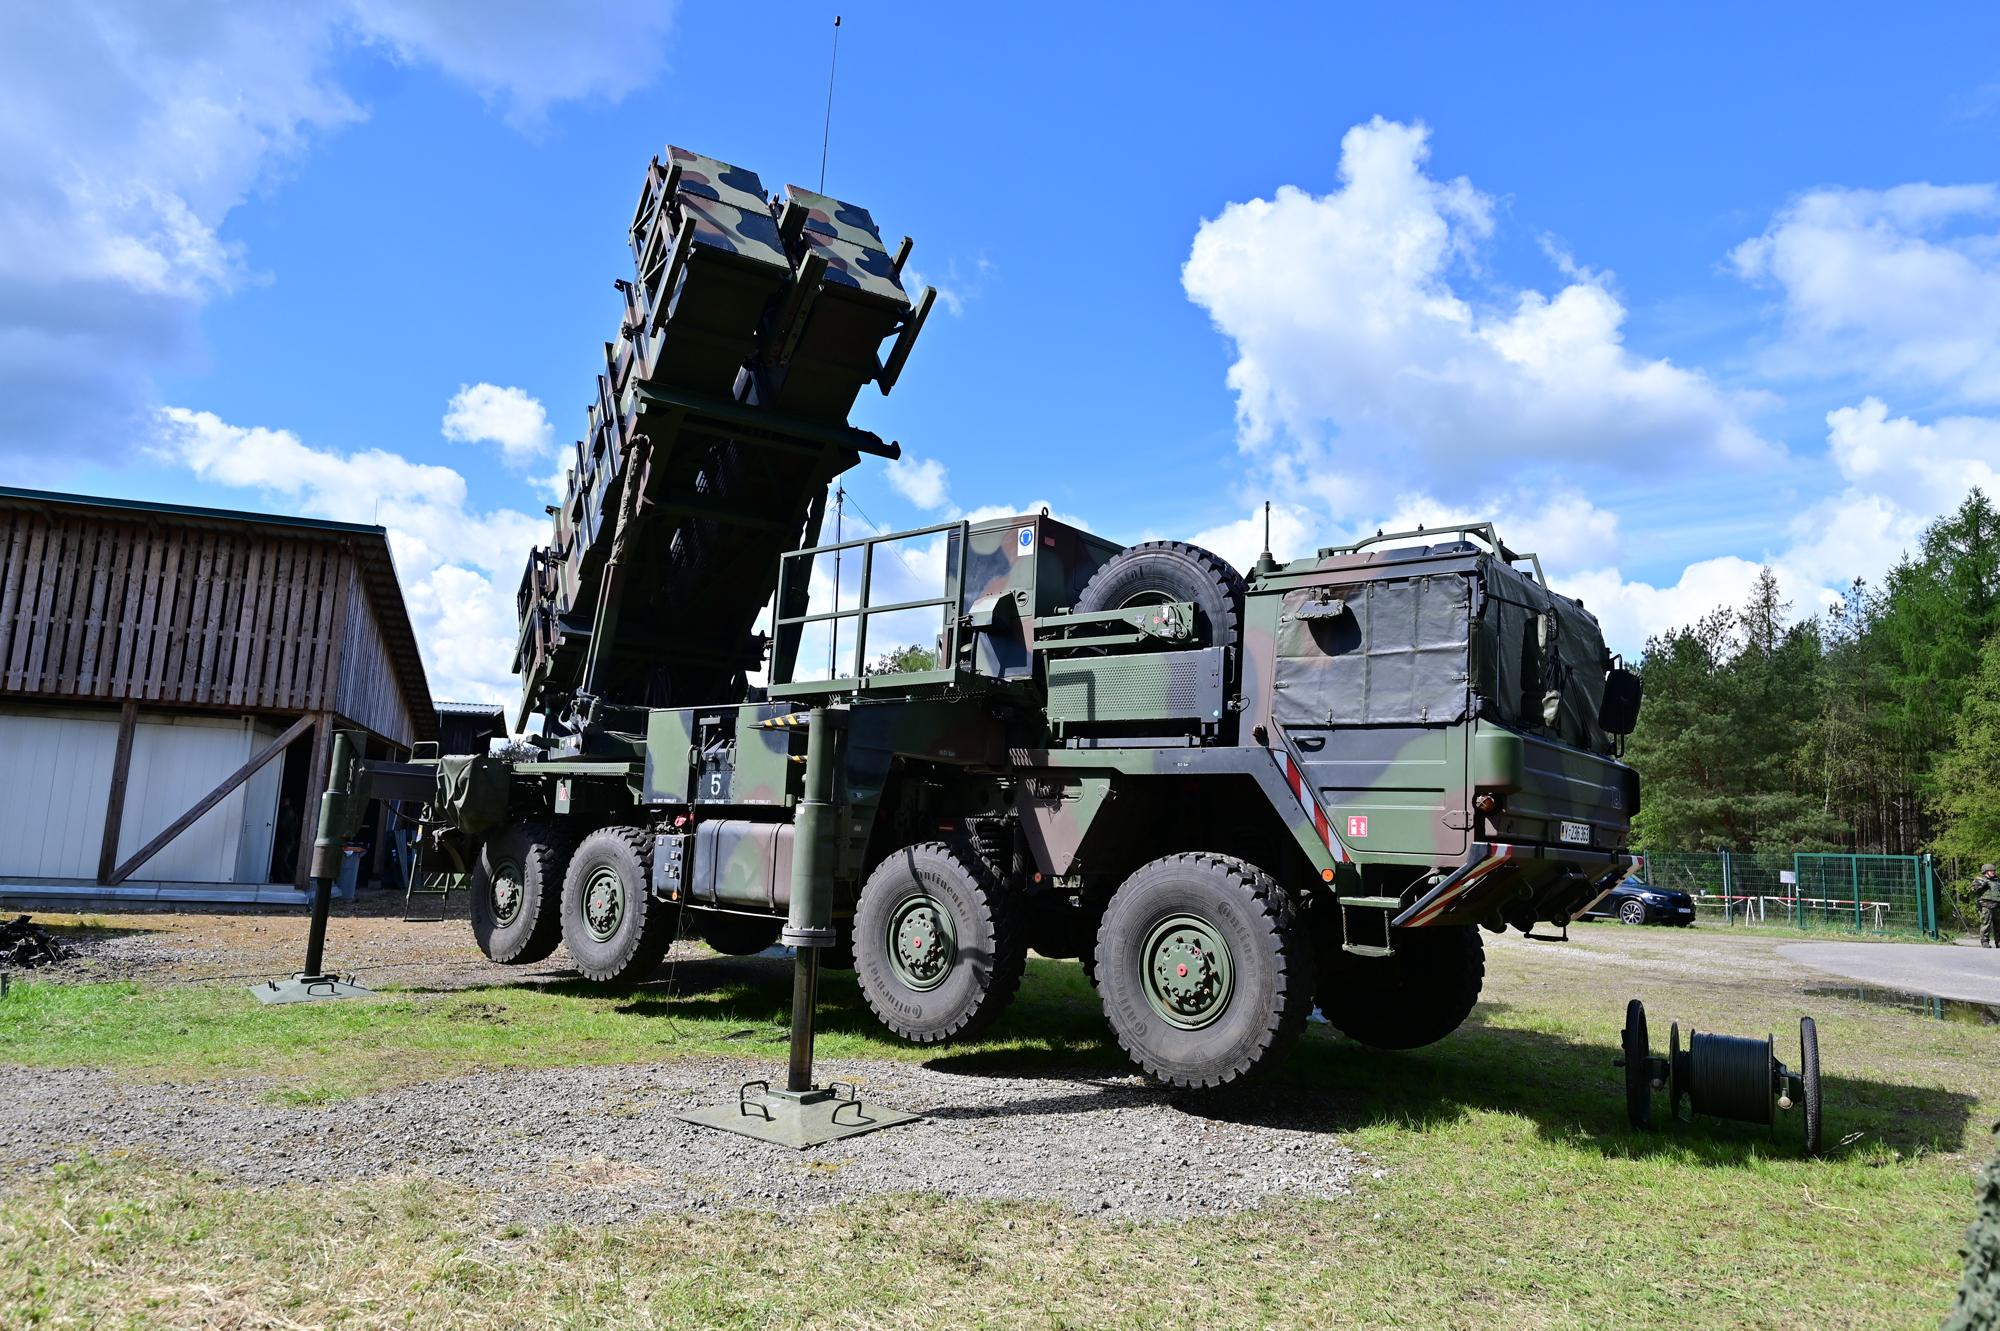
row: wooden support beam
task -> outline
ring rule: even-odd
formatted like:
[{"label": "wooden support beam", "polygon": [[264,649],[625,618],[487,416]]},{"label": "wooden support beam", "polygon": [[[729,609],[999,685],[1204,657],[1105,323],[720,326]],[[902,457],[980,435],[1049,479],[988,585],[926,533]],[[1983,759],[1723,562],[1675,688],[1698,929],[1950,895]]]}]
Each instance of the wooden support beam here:
[{"label": "wooden support beam", "polygon": [[128,783],[131,754],[136,727],[137,701],[128,700],[122,705],[96,879],[100,885],[111,885],[117,849],[122,831],[123,813]]},{"label": "wooden support beam", "polygon": [[333,713],[321,712],[305,719],[316,728],[306,776],[305,798],[301,811],[301,824],[297,856],[294,868],[294,885],[302,889],[306,886],[316,838],[321,800],[326,789],[333,734]]},{"label": "wooden support beam", "polygon": [[252,757],[110,874],[104,885],[118,885],[213,808],[313,725],[313,716],[302,717],[269,745]]}]

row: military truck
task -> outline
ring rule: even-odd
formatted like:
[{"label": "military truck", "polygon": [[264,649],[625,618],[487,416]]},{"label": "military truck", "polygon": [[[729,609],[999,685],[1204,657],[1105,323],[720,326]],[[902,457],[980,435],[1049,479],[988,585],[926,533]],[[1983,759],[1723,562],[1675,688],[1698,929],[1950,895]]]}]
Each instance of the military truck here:
[{"label": "military truck", "polygon": [[[1617,758],[1639,707],[1639,681],[1607,652],[1596,620],[1484,523],[1385,535],[1280,564],[1266,553],[1245,577],[1210,551],[1172,540],[1123,547],[1041,512],[822,542],[830,484],[862,458],[899,452],[846,420],[863,385],[894,386],[935,295],[910,301],[900,282],[910,241],[890,252],[866,209],[795,187],[770,200],[755,173],[673,147],[649,165],[631,230],[635,269],[549,544],[531,553],[521,587],[519,734],[493,754],[437,756],[418,835],[422,874],[435,886],[469,885],[474,937],[496,963],[531,963],[564,946],[577,970],[599,982],[642,980],[683,932],[730,953],[755,953],[784,937],[854,970],[868,1007],[897,1036],[921,1044],[969,1037],[992,1022],[1018,989],[1027,952],[1082,961],[1120,1045],[1154,1078],[1184,1088],[1229,1084],[1282,1055],[1316,1006],[1349,1037],[1387,1049],[1423,1045],[1451,1033],[1475,1006],[1483,976],[1481,931],[1562,926],[1626,872],[1637,775]],[[795,918],[796,881],[831,883],[818,921]],[[906,642],[914,618],[925,635],[886,669],[869,648]]]}]

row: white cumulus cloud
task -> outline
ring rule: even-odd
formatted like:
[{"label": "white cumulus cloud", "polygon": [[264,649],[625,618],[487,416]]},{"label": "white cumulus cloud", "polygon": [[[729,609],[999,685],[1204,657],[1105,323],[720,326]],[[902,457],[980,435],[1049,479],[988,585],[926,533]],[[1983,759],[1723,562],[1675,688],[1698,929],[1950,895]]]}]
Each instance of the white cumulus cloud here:
[{"label": "white cumulus cloud", "polygon": [[553,450],[553,430],[542,403],[519,387],[503,387],[484,382],[461,386],[448,403],[440,428],[445,438],[460,442],[497,444],[507,465],[520,468],[546,460]]},{"label": "white cumulus cloud", "polygon": [[367,111],[340,79],[340,58],[373,47],[402,62],[434,67],[493,100],[514,123],[532,125],[557,101],[616,97],[659,70],[669,5],[606,1],[552,7],[519,0],[475,5],[454,0],[309,0],[288,4],[239,4],[218,0],[80,0],[72,4],[0,4],[0,458],[53,473],[49,459],[117,456],[141,433],[155,402],[153,374],[184,361],[199,345],[198,316],[206,301],[242,282],[255,259],[222,237],[224,220],[255,189],[298,160],[316,140],[364,117]]},{"label": "white cumulus cloud", "polygon": [[1945,389],[1973,403],[2000,402],[2000,187],[1990,183],[1952,186],[1912,183],[1883,190],[1823,189],[1802,194],[1778,214],[1764,233],[1737,246],[1731,257],[1737,271],[1749,280],[1774,284],[1781,293],[1785,330],[1769,362],[1780,373],[1849,373]]},{"label": "white cumulus cloud", "polygon": [[351,21],[368,40],[382,44],[406,62],[432,65],[498,106],[507,121],[518,128],[535,129],[554,104],[583,98],[615,102],[650,81],[662,69],[664,40],[676,7],[671,3],[553,3],[531,0],[345,0]]},{"label": "white cumulus cloud", "polygon": [[232,425],[207,412],[169,406],[157,412],[154,451],[214,486],[251,491],[282,511],[385,527],[435,698],[511,702],[518,690],[509,672],[517,632],[513,593],[529,548],[546,536],[546,520],[515,510],[478,511],[469,503],[465,478],[452,468],[420,463],[378,448],[348,453],[309,446],[288,430]]},{"label": "white cumulus cloud", "polygon": [[887,477],[892,487],[913,504],[922,509],[937,509],[949,504],[948,476],[946,467],[935,458],[899,458],[887,462]]},{"label": "white cumulus cloud", "polygon": [[1453,499],[1487,485],[1496,468],[1518,473],[1541,465],[1662,467],[1681,460],[1760,461],[1774,451],[1744,419],[1745,404],[1696,371],[1635,353],[1623,341],[1624,308],[1602,275],[1563,259],[1569,283],[1551,295],[1525,289],[1493,306],[1476,303],[1458,290],[1493,228],[1494,202],[1465,179],[1439,180],[1427,175],[1428,129],[1377,118],[1343,136],[1337,188],[1321,195],[1287,184],[1268,197],[1230,204],[1199,227],[1182,274],[1184,289],[1235,347],[1227,382],[1237,398],[1239,440],[1278,480],[1344,518],[1375,510],[1414,477],[1429,477]]}]

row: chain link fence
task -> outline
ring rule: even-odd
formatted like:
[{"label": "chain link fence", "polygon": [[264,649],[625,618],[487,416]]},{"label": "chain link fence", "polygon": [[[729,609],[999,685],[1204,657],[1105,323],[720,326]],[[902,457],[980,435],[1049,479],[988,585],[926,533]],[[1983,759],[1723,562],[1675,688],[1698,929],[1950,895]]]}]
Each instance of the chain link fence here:
[{"label": "chain link fence", "polygon": [[1748,853],[1716,852],[1644,852],[1638,875],[1659,888],[1687,891],[1696,899],[1697,918],[1706,923],[1782,925],[1799,929],[1932,936],[1940,934],[1940,875],[1931,856],[1812,853]]}]

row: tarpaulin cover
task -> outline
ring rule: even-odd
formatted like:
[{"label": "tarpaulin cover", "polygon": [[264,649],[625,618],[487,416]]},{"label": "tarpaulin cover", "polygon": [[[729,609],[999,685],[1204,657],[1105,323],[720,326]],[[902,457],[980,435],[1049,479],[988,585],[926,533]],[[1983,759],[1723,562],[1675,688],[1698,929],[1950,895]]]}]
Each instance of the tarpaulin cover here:
[{"label": "tarpaulin cover", "polygon": [[1279,623],[1274,683],[1273,720],[1286,726],[1452,724],[1469,714],[1471,577],[1455,573],[1361,583],[1329,590],[1343,603],[1337,611],[1324,601],[1329,589],[1300,590],[1287,595]]},{"label": "tarpaulin cover", "polygon": [[[1499,560],[1487,560],[1485,593],[1478,626],[1475,676],[1489,716],[1522,730],[1557,734],[1565,743],[1603,753],[1612,748],[1598,723],[1608,659],[1598,624],[1576,602],[1550,592]],[[1550,694],[1555,695],[1553,724],[1549,723]]]},{"label": "tarpaulin cover", "polygon": [[1288,726],[1443,725],[1463,720],[1474,711],[1507,725],[1603,754],[1614,748],[1598,721],[1609,660],[1598,624],[1577,602],[1551,592],[1498,558],[1482,557],[1476,574],[1443,573],[1297,590],[1287,595],[1278,627],[1273,717]]},{"label": "tarpaulin cover", "polygon": [[509,804],[509,769],[503,761],[485,755],[444,757],[440,760],[438,797],[439,813],[448,811],[450,823],[471,836],[480,836],[506,824]]}]

